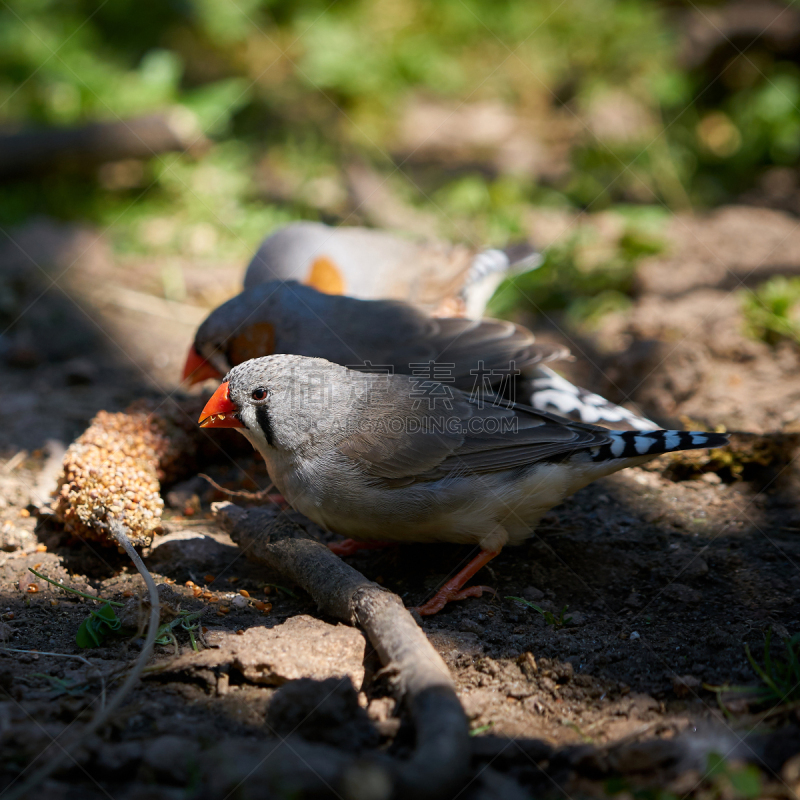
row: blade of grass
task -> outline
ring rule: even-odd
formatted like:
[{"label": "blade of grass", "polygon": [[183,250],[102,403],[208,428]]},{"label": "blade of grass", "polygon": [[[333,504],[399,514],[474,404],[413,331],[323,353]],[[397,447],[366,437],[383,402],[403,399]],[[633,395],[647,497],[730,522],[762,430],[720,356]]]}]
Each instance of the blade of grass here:
[{"label": "blade of grass", "polygon": [[87,599],[108,603],[113,606],[124,607],[125,604],[121,602],[115,601],[81,592],[73,588],[57,582],[38,572],[34,569],[29,567],[29,571],[41,579],[65,591]]}]

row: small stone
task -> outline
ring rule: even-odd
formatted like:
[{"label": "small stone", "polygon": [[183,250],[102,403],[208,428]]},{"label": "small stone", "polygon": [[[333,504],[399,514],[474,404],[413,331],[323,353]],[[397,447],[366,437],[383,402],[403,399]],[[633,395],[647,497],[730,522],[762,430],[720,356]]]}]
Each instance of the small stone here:
[{"label": "small stone", "polygon": [[574,676],[574,669],[573,665],[570,661],[566,661],[559,664],[554,665],[554,671],[559,683],[570,682]]},{"label": "small stone", "polygon": [[782,768],[781,776],[786,783],[795,789],[795,794],[800,786],[800,753],[787,760]]},{"label": "small stone", "polygon": [[143,746],[141,742],[135,741],[131,742],[105,743],[98,751],[95,757],[95,765],[99,772],[111,776],[115,773],[134,768],[142,758]]},{"label": "small stone", "polygon": [[680,603],[694,604],[700,602],[702,596],[700,592],[695,590],[688,586],[678,583],[674,583],[667,586],[663,589],[663,595],[669,600]]},{"label": "small stone", "polygon": [[565,625],[569,627],[579,627],[586,623],[586,618],[584,614],[578,611],[573,612],[565,612]]},{"label": "small stone", "polygon": [[164,735],[153,740],[145,747],[143,755],[143,767],[157,778],[188,782],[198,762],[199,746],[195,741],[183,737],[168,735]]},{"label": "small stone", "polygon": [[709,571],[708,563],[703,558],[693,558],[686,566],[680,576],[686,580],[691,580],[703,577],[707,575]]},{"label": "small stone", "polygon": [[548,677],[543,677],[539,680],[539,684],[542,689],[550,692],[555,695],[557,692],[557,686],[555,681]]},{"label": "small stone", "polygon": [[777,635],[781,640],[785,640],[791,637],[790,636],[789,632],[785,625],[779,622],[773,622],[772,627],[773,633]]},{"label": "small stone", "polygon": [[529,601],[534,602],[538,602],[544,598],[544,592],[543,592],[535,587],[531,586],[524,588],[522,592],[522,597]]},{"label": "small stone", "polygon": [[471,619],[465,619],[460,622],[459,629],[462,631],[470,633],[479,634],[483,633],[483,626]]},{"label": "small stone", "polygon": [[99,370],[93,361],[83,358],[72,358],[64,364],[64,373],[65,379],[68,385],[84,385],[92,383],[96,378]]},{"label": "small stone", "polygon": [[636,631],[632,631],[629,637],[630,640],[636,640],[641,638],[640,634]]},{"label": "small stone", "polygon": [[176,484],[166,495],[167,504],[172,508],[182,510],[188,506],[191,507],[199,506],[199,502],[204,492],[208,489],[209,485],[206,481],[198,476],[196,476],[188,480]]},{"label": "small stone", "polygon": [[688,674],[681,676],[674,676],[672,680],[673,690],[679,698],[684,698],[695,692],[700,688],[702,684],[701,680],[694,676]]},{"label": "small stone", "polygon": [[231,601],[231,605],[238,609],[242,609],[248,607],[248,601],[245,597],[240,595],[235,595]]},{"label": "small stone", "polygon": [[526,652],[518,657],[517,663],[524,675],[531,681],[538,673],[538,666],[532,653]]},{"label": "small stone", "polygon": [[641,595],[635,592],[632,592],[625,601],[624,605],[631,608],[640,608],[643,603],[643,599]]}]

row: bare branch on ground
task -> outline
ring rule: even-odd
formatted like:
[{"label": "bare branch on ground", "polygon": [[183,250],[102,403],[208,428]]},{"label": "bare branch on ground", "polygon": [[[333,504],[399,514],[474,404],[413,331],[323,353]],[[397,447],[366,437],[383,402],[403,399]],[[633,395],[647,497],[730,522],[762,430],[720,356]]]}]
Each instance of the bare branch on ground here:
[{"label": "bare branch on ground", "polygon": [[392,796],[419,800],[454,796],[464,784],[469,775],[470,745],[467,719],[456,695],[453,679],[443,661],[397,596],[366,578],[328,550],[324,545],[312,539],[293,521],[271,508],[244,509],[230,503],[218,503],[213,507],[217,518],[250,560],[262,563],[307,591],[317,603],[322,612],[362,628],[367,634],[386,670],[393,675],[395,688],[409,710],[416,728],[416,747],[411,759],[402,763],[394,762],[391,777],[395,790]]}]

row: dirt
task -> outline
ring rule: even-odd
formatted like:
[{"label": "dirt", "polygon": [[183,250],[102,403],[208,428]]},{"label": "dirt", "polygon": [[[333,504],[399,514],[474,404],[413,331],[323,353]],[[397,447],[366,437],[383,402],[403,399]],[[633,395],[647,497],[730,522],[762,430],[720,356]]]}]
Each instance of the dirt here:
[{"label": "dirt", "polygon": [[[800,351],[788,342],[773,348],[744,336],[740,305],[730,290],[755,270],[766,270],[773,251],[775,271],[800,270],[795,221],[780,212],[742,207],[673,222],[668,253],[642,264],[637,297],[629,310],[606,319],[598,332],[570,339],[581,358],[567,369],[592,389],[635,406],[665,424],[686,420],[760,434],[736,438],[729,455],[669,456],[596,482],[552,511],[525,545],[505,551],[478,577],[498,593],[452,605],[422,626],[451,669],[473,730],[474,777],[461,797],[628,796],[641,785],[682,795],[792,797],[800,785],[800,721],[792,704],[758,704],[746,695],[722,695],[729,711],[722,713],[714,686],[759,686],[744,647],[762,662],[766,631],[778,639],[800,632],[800,475],[796,463],[800,414]],[[70,540],[39,501],[51,439],[68,445],[101,407],[118,411],[143,395],[164,403],[176,396],[178,369],[214,275],[233,284],[231,269],[207,265],[181,312],[166,320],[153,292],[153,269],[119,264],[87,232],[40,222],[33,236],[43,273],[23,269],[0,252],[7,332],[3,335],[0,491],[0,639],[0,786],[16,785],[54,751],[53,739],[80,728],[114,688],[142,645],[144,584],[125,556],[113,549]],[[166,487],[165,532],[144,555],[163,593],[166,621],[201,610],[199,655],[182,626],[174,627],[176,641],[159,646],[150,671],[101,735],[83,743],[73,761],[39,790],[47,798],[332,797],[326,781],[352,752],[407,754],[413,736],[368,643],[362,665],[345,667],[335,620],[321,620],[311,600],[249,562],[210,518],[209,503],[225,496],[189,474],[181,484]],[[358,554],[350,563],[415,606],[474,555],[467,547],[411,545]],[[78,627],[99,604],[65,593],[27,572],[30,567],[83,592],[124,602],[125,636],[109,635],[99,647],[81,651],[74,642]],[[213,478],[231,488],[257,489],[269,483],[262,465],[249,453],[207,465]],[[280,670],[257,648],[299,623],[304,649],[287,645]],[[142,311],[90,301],[99,283],[138,293]],[[755,765],[756,794],[736,794],[747,761]],[[713,752],[733,758],[733,766],[709,772]],[[54,319],[74,337],[66,345],[49,327]],[[559,333],[533,319],[546,339]],[[49,285],[62,269],[70,279]]]}]

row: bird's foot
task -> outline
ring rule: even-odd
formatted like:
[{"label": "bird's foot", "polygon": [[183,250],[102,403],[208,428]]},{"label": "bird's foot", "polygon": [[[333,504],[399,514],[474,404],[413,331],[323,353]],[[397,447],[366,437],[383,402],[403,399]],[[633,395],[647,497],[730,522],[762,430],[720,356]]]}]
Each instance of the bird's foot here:
[{"label": "bird's foot", "polygon": [[332,553],[341,557],[348,557],[362,550],[373,549],[379,549],[389,547],[394,544],[390,542],[363,542],[350,539],[346,539],[342,541],[330,543],[327,546]]},{"label": "bird's foot", "polygon": [[430,600],[421,606],[411,609],[423,616],[427,616],[435,614],[442,610],[447,603],[466,599],[470,597],[478,597],[482,596],[483,592],[488,592],[496,595],[496,590],[490,587],[478,585],[460,589],[444,587]]},{"label": "bird's foot", "polygon": [[479,597],[486,591],[496,594],[494,589],[484,586],[475,586],[463,588],[465,583],[469,580],[484,566],[500,552],[496,551],[481,550],[460,572],[448,581],[437,593],[433,598],[421,606],[414,609],[422,616],[432,615],[441,611],[448,602],[465,599],[469,597]]}]

